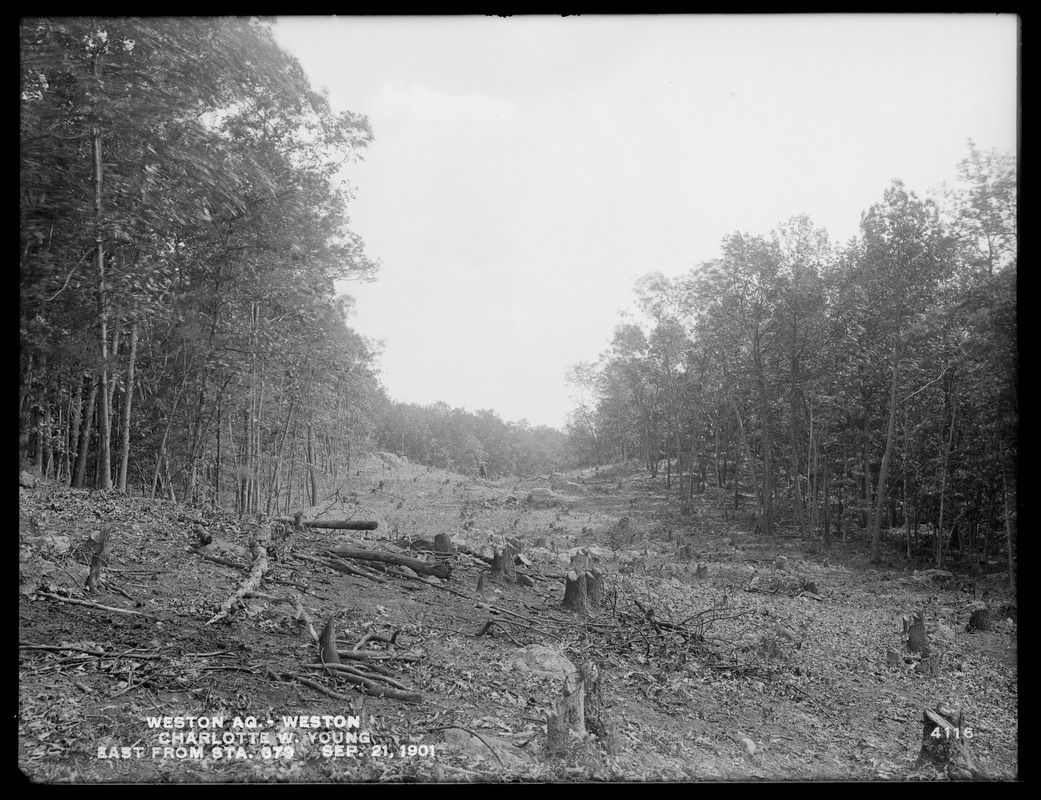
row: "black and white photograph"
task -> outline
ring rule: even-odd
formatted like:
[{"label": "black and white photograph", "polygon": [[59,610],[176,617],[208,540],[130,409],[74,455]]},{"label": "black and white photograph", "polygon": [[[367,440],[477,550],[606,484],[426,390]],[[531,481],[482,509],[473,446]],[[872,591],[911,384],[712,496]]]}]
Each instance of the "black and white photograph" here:
[{"label": "black and white photograph", "polygon": [[1018,212],[1021,135],[1021,20],[1015,13],[509,14],[19,17],[20,218],[17,773],[29,785],[276,784],[664,784],[1018,782]]}]

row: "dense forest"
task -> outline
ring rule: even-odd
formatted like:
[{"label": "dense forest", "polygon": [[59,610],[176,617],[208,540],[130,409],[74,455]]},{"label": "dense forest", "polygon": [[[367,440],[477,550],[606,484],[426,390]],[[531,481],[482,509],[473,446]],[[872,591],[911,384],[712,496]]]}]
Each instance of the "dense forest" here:
[{"label": "dense forest", "polygon": [[502,420],[493,412],[393,402],[379,382],[376,349],[346,323],[351,300],[336,288],[345,281],[374,279],[380,266],[348,224],[352,189],[339,175],[344,163],[360,158],[373,136],[365,116],[335,110],[273,37],[270,19],[24,19],[20,28],[20,466],[58,482],[268,513],[311,502],[351,471],[351,455],[381,448],[432,466],[495,478],[636,459],[686,501],[710,488],[738,503],[748,493],[762,534],[793,525],[806,538],[844,537],[853,528],[870,530],[876,559],[883,531],[902,528],[908,552],[924,542],[940,564],[952,548],[979,559],[1014,553],[1017,495],[1016,158],[969,145],[956,183],[942,198],[922,198],[896,180],[862,216],[859,235],[838,245],[803,216],[767,234],[734,233],[723,240],[720,258],[675,278],[649,274],[636,287],[639,316],[622,321],[599,362],[576,365],[569,377],[580,399],[566,432]]},{"label": "dense forest", "polygon": [[563,464],[564,435],[556,430],[501,421],[494,412],[394,404],[378,382],[374,348],[347,325],[350,298],[337,293],[337,281],[373,279],[379,267],[350,228],[346,210],[352,191],[338,176],[343,163],[359,156],[373,137],[365,117],[333,111],[293,58],[279,48],[267,21],[240,19],[78,19],[25,20],[21,26],[20,339],[20,465],[74,487],[95,487],[270,513],[299,502],[315,503],[322,489],[350,472],[352,455],[378,446],[431,465],[472,473],[531,474]]},{"label": "dense forest", "polygon": [[940,565],[952,547],[977,559],[1006,553],[1012,565],[1015,539],[1018,406],[1016,303],[1017,246],[1016,159],[981,150],[970,143],[955,184],[938,199],[922,199],[896,179],[862,215],[857,237],[837,246],[806,217],[795,217],[764,236],[737,232],[723,239],[720,258],[673,279],[650,273],[635,287],[639,317],[622,321],[599,362],[576,365],[568,377],[580,399],[568,428],[571,454],[589,465],[636,457],[685,498],[712,488],[753,492],[757,530],[769,534],[780,524],[796,526],[804,538],[845,536],[851,528],[870,530],[873,556],[878,559],[881,532],[902,527],[908,554],[920,546]]}]

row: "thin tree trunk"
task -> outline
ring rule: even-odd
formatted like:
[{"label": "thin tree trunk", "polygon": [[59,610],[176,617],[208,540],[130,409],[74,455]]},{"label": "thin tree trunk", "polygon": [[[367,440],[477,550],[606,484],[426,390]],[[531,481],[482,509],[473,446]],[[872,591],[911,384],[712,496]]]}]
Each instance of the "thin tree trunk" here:
[{"label": "thin tree trunk", "polygon": [[[802,490],[798,438],[798,417],[800,413],[796,383],[796,378],[798,367],[793,356],[791,367],[791,387],[789,395],[789,433],[792,462],[792,468],[791,473],[794,480],[794,493],[795,515],[801,538],[807,539],[807,527],[803,505],[804,500]],[[808,442],[808,448],[812,448],[812,421]],[[810,460],[808,452],[807,469],[810,469]]]},{"label": "thin tree trunk", "polygon": [[935,565],[937,569],[942,569],[943,565],[945,545],[944,541],[946,537],[944,533],[944,528],[946,505],[946,488],[949,470],[949,460],[952,447],[956,421],[957,404],[952,391],[949,395],[951,406],[951,424],[944,450],[944,455],[941,470],[940,503],[935,556]]},{"label": "thin tree trunk", "polygon": [[215,465],[214,486],[213,490],[214,500],[214,505],[219,508],[221,504],[221,484],[222,462],[222,408],[223,406],[222,397],[219,397],[217,402],[216,411],[216,442]]},{"label": "thin tree trunk", "polygon": [[1015,561],[1013,549],[1013,538],[1010,517],[1009,492],[1004,444],[999,435],[999,453],[1001,461],[1001,472],[1004,502],[1004,511],[1008,556],[1008,567],[1011,593],[1015,594],[1017,585],[1015,569]]},{"label": "thin tree trunk", "polygon": [[[98,414],[99,420],[98,477],[99,488],[107,490],[112,488],[110,437],[111,422],[108,387],[108,305],[105,268],[105,251],[103,231],[103,181],[102,138],[100,129],[96,126],[92,128],[92,150],[94,169],[94,226],[98,275],[97,296],[99,314],[101,367],[99,393],[100,399]],[[100,81],[100,54],[94,57],[94,78]]]},{"label": "thin tree trunk", "polygon": [[[290,400],[285,423],[282,432],[276,455],[274,475],[274,495],[277,497],[280,492],[282,483],[281,474],[283,466],[284,451],[289,430],[295,407],[296,396],[293,396]],[[349,455],[348,457],[348,470],[349,468]]]},{"label": "thin tree trunk", "polygon": [[897,399],[900,359],[899,347],[898,343],[900,326],[898,317],[897,326],[897,340],[893,346],[892,361],[893,365],[892,372],[889,417],[885,447],[880,468],[876,492],[876,505],[872,532],[871,561],[877,563],[880,555],[881,529],[882,516],[886,503],[886,483],[895,437],[895,423],[898,410]]},{"label": "thin tree trunk", "polygon": [[259,511],[259,499],[262,488],[261,481],[261,459],[262,453],[261,430],[261,422],[263,418],[265,394],[265,385],[261,375],[261,380],[259,384],[256,417],[252,420],[254,441],[252,449],[252,501],[251,508],[254,514]]},{"label": "thin tree trunk", "polygon": [[80,430],[83,410],[82,403],[83,376],[79,376],[75,381],[75,387],[70,404],[70,420],[67,444],[67,458],[68,462],[67,477],[69,485],[73,486],[74,466],[77,462]]},{"label": "thin tree trunk", "polygon": [[313,442],[313,424],[309,421],[307,427],[306,452],[308,475],[308,483],[310,499],[310,505],[314,506],[318,504],[318,491],[316,475],[316,469],[314,461],[315,457]]},{"label": "thin tree trunk", "polygon": [[185,389],[188,379],[190,363],[186,363],[180,386],[177,391],[171,408],[168,414],[156,460],[155,468],[153,473],[149,497],[154,499],[157,488],[161,466],[166,459],[166,448],[168,437],[176,412],[179,401]]},{"label": "thin tree trunk", "polygon": [[[762,517],[764,506],[762,491],[756,475],[755,463],[753,458],[751,449],[740,412],[735,400],[731,397],[731,404],[737,421],[740,439],[750,470],[752,483],[756,496],[758,508],[757,516]],[[737,496],[737,489],[739,481],[739,470],[735,468],[735,501]]]},{"label": "thin tree trunk", "polygon": [[73,486],[77,488],[82,488],[84,484],[86,464],[97,395],[99,390],[99,384],[97,379],[92,379],[91,391],[88,397],[82,430],[79,442]]},{"label": "thin tree trunk", "polygon": [[130,431],[132,400],[134,388],[135,370],[138,340],[138,322],[135,318],[131,323],[130,336],[130,349],[128,360],[121,435],[120,463],[117,490],[123,493],[127,491],[127,476],[130,442]]},{"label": "thin tree trunk", "polygon": [[773,479],[772,448],[768,417],[768,406],[762,357],[757,338],[753,344],[759,410],[762,428],[763,470],[763,511],[760,521],[760,525],[763,535],[769,535],[773,533]]}]

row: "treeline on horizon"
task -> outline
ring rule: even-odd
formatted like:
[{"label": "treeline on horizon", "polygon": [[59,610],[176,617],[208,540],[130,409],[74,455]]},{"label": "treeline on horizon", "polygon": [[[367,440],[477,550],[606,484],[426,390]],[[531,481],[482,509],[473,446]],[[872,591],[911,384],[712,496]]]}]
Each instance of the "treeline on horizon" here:
[{"label": "treeline on horizon", "polygon": [[937,200],[921,198],[896,179],[862,215],[858,235],[838,246],[805,216],[791,219],[764,235],[737,232],[724,238],[720,257],[675,278],[649,273],[635,287],[638,315],[617,325],[608,350],[596,362],[574,365],[568,377],[580,398],[567,426],[571,456],[589,465],[636,458],[683,496],[686,511],[693,494],[751,492],[758,531],[772,534],[780,524],[796,528],[805,539],[843,537],[853,528],[870,530],[873,560],[879,561],[881,532],[900,526],[910,554],[923,524],[940,534],[929,539],[927,552],[939,565],[952,546],[975,558],[1005,553],[1012,566],[1017,517],[1018,395],[1017,302],[1017,177],[1015,157],[968,144],[968,156],[958,165],[958,181]]}]

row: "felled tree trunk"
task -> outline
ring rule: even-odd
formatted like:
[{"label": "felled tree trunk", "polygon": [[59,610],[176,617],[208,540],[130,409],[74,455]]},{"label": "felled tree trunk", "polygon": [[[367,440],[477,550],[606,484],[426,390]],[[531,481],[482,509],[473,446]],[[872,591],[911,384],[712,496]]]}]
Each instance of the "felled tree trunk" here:
[{"label": "felled tree trunk", "polygon": [[575,554],[572,558],[566,580],[565,596],[562,604],[564,608],[582,614],[588,614],[602,605],[605,591],[603,574],[594,564],[594,556],[586,549]]},{"label": "felled tree trunk", "polygon": [[340,547],[338,548],[330,548],[326,552],[338,557],[385,562],[407,567],[420,574],[434,575],[440,579],[448,579],[451,574],[451,565],[447,563],[434,563],[378,550],[366,550],[348,547]]},{"label": "felled tree trunk", "polygon": [[234,606],[248,595],[258,590],[262,580],[268,569],[268,561],[267,550],[270,544],[271,530],[271,525],[263,525],[251,536],[250,543],[252,558],[251,570],[246,580],[222,604],[216,615],[206,622],[208,626],[228,616]]},{"label": "felled tree trunk", "polygon": [[303,521],[299,513],[294,517],[278,517],[273,520],[305,528],[312,528],[346,530],[375,530],[379,527],[377,521],[353,520],[319,520]]}]

